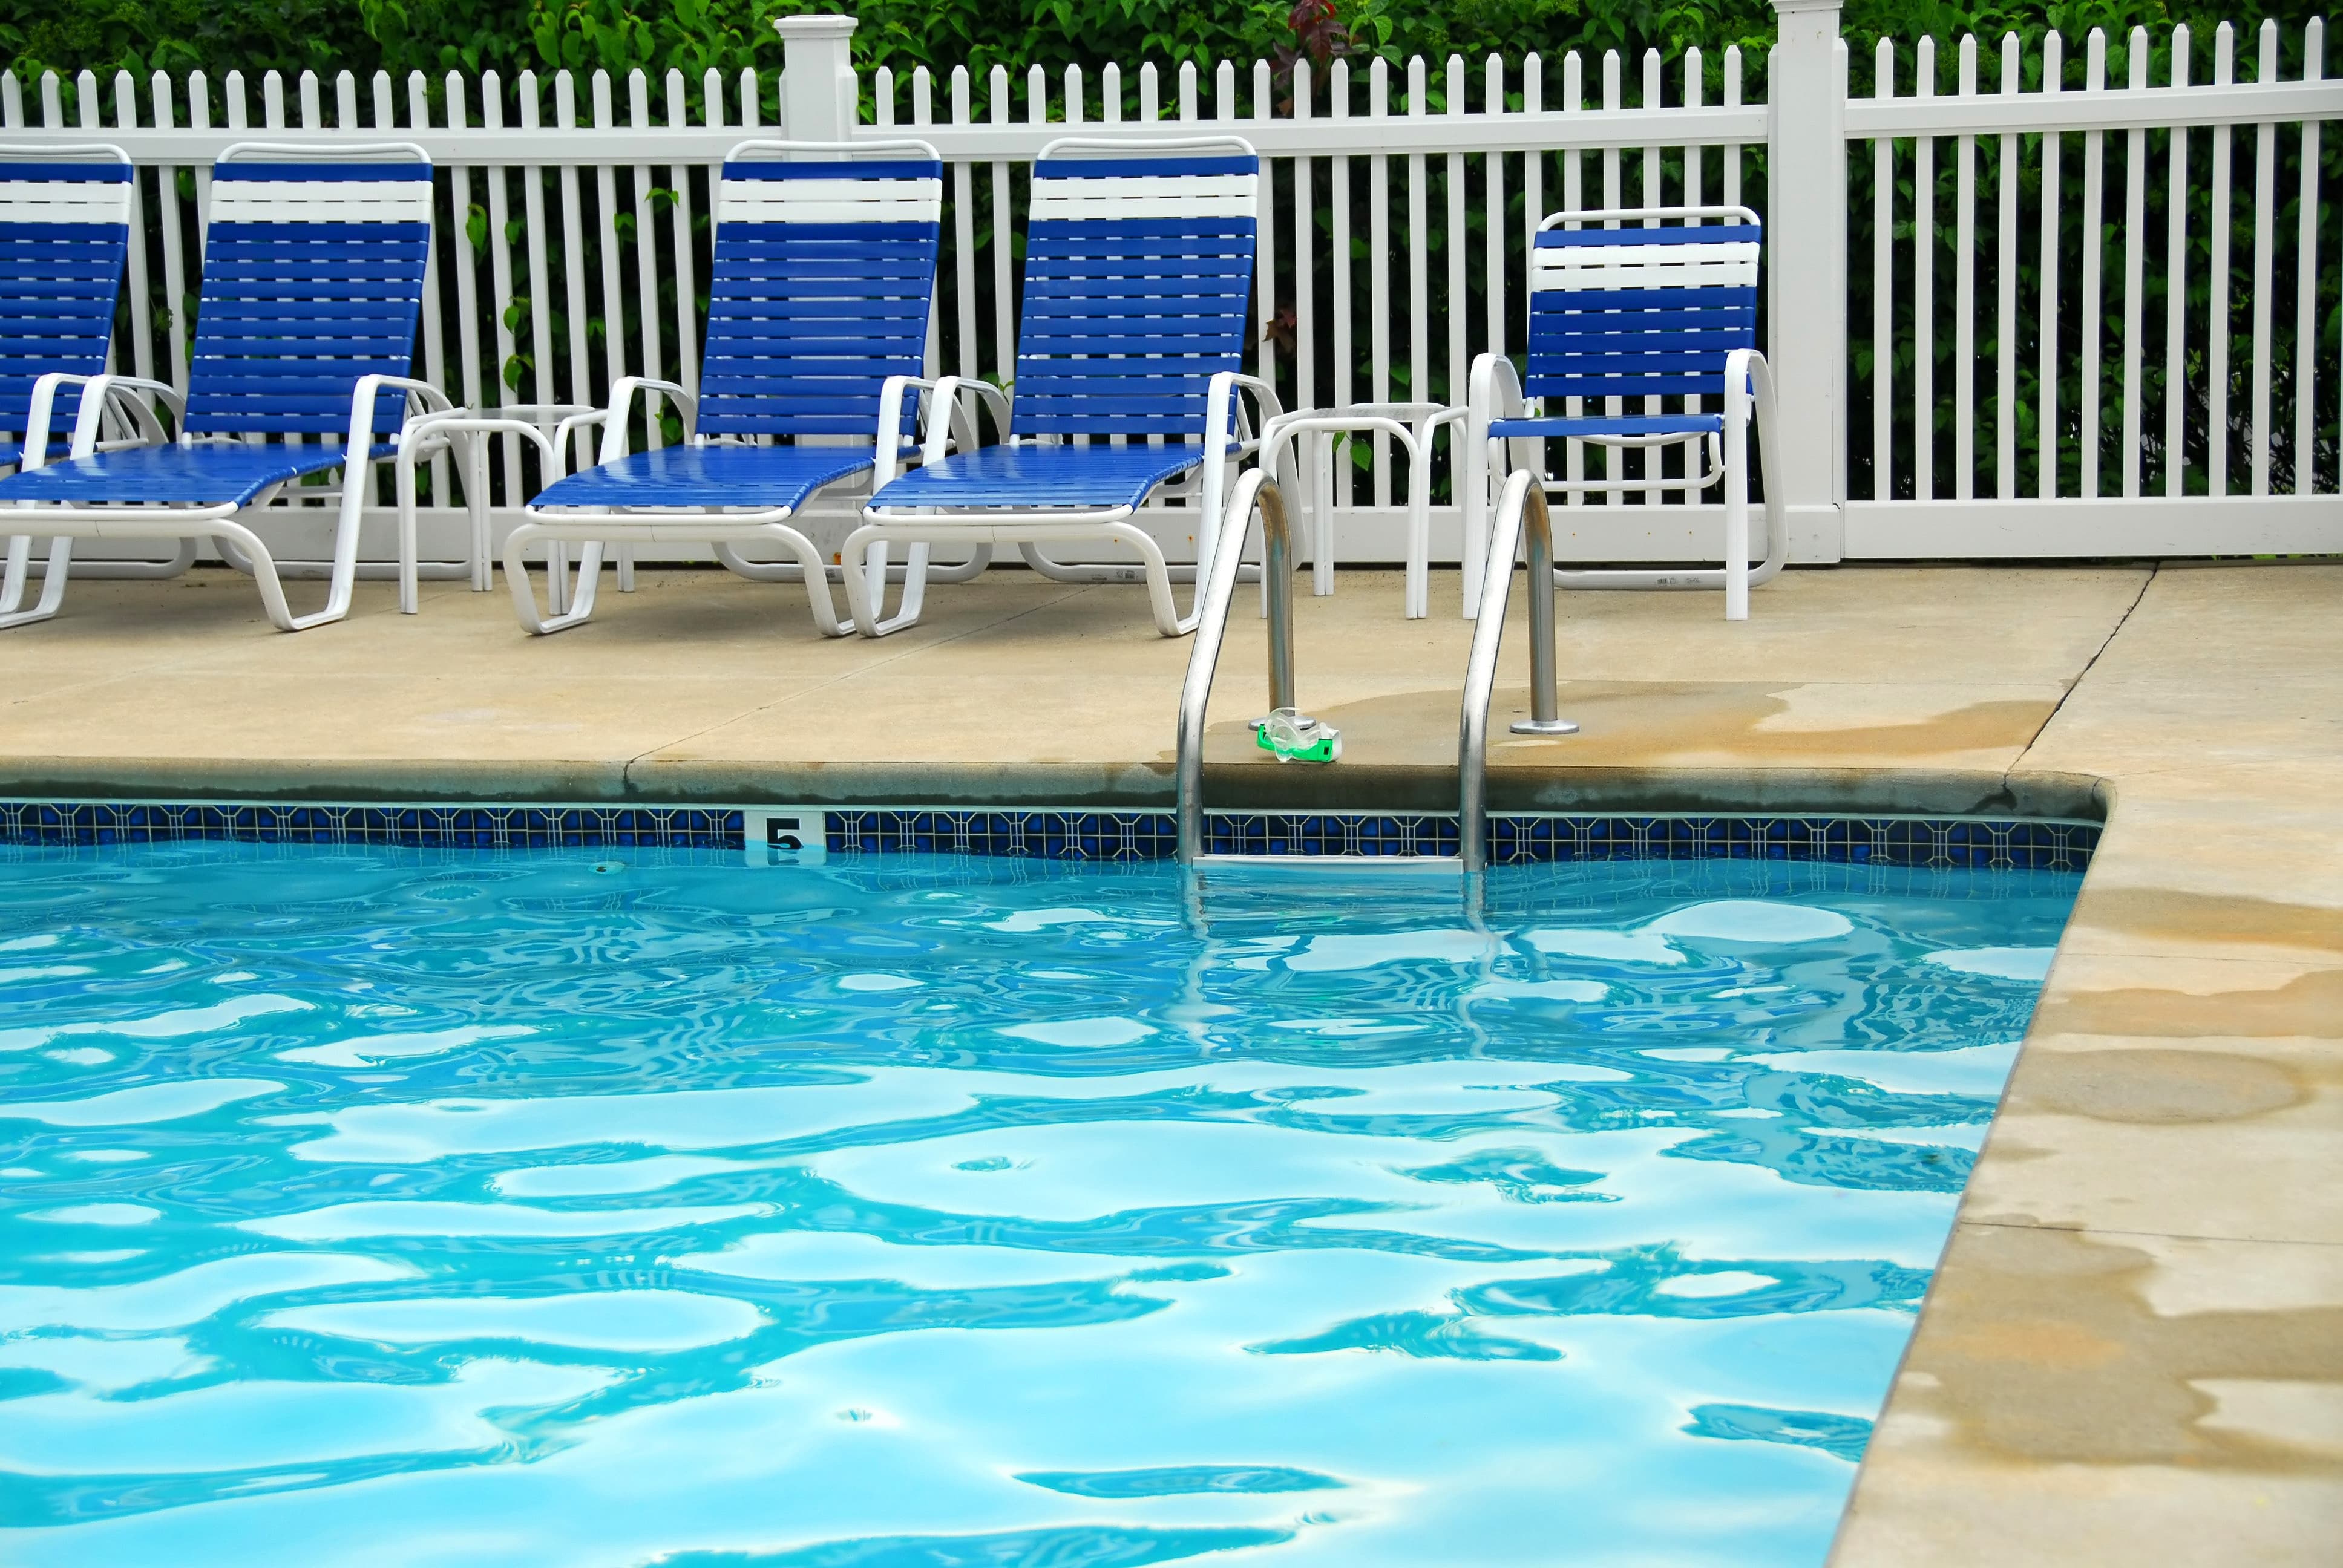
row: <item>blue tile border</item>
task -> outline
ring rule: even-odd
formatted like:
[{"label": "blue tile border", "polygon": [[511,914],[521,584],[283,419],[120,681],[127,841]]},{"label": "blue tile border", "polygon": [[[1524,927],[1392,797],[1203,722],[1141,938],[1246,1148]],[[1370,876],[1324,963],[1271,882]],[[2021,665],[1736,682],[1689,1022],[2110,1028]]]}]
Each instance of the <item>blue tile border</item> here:
[{"label": "blue tile border", "polygon": [[740,848],[743,814],[736,809],[562,806],[435,806],[266,803],[143,803],[0,801],[0,844],[78,846],[200,841],[347,845],[387,845],[494,849],[579,847]]},{"label": "blue tile border", "polygon": [[[619,847],[737,849],[742,846],[742,810],[703,807],[0,801],[0,845],[83,846],[200,841],[508,849]],[[1805,815],[1541,814],[1496,815],[1490,825],[1493,865],[1619,859],[1777,859],[1922,867],[2078,871],[2087,868],[2101,829],[2087,822],[1994,819]],[[1016,809],[829,807],[828,849],[835,854],[915,851],[1101,862],[1171,859],[1177,843],[1172,813],[1155,809]],[[1208,849],[1214,853],[1266,856],[1371,858],[1456,854],[1457,821],[1444,814],[1243,811],[1207,814]]]}]

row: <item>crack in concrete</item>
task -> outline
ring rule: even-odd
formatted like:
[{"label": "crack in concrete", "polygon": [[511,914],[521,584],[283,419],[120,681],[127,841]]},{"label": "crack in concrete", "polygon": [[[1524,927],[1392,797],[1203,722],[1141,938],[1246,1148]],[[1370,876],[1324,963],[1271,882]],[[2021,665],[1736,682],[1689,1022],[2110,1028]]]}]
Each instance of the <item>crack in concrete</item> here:
[{"label": "crack in concrete", "polygon": [[2015,759],[2004,779],[2024,770],[2032,750],[2063,711],[2066,704],[2088,678],[2093,669],[2144,601],[2146,596],[2161,572],[2160,562],[2150,566],[2135,596],[2072,680]]}]

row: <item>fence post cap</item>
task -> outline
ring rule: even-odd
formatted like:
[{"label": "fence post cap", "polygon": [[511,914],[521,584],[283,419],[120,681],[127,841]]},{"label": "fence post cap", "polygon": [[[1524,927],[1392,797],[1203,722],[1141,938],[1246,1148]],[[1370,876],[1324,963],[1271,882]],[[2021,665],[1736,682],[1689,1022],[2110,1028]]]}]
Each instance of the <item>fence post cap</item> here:
[{"label": "fence post cap", "polygon": [[847,38],[856,30],[858,19],[852,15],[787,15],[774,19],[775,30],[787,41]]},{"label": "fence post cap", "polygon": [[1778,15],[1789,15],[1823,12],[1837,12],[1843,9],[1843,0],[1772,0],[1772,4]]}]

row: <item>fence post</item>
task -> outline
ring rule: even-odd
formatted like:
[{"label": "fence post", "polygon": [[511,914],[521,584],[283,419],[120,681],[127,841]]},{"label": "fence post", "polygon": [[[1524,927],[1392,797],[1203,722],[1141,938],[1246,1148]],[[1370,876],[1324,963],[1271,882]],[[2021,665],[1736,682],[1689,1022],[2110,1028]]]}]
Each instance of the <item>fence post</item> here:
[{"label": "fence post", "polygon": [[859,87],[850,60],[850,41],[858,21],[850,15],[823,15],[777,17],[774,25],[784,41],[785,54],[782,86],[782,128],[787,139],[837,142],[851,139],[859,121]]},{"label": "fence post", "polygon": [[1777,439],[1778,470],[1765,476],[1767,487],[1779,486],[1788,505],[1793,561],[1834,563],[1844,557],[1845,376],[1847,333],[1845,81],[1839,30],[1841,0],[1774,0],[1779,32],[1768,65],[1767,242],[1769,328],[1766,349],[1779,391],[1783,427]]}]

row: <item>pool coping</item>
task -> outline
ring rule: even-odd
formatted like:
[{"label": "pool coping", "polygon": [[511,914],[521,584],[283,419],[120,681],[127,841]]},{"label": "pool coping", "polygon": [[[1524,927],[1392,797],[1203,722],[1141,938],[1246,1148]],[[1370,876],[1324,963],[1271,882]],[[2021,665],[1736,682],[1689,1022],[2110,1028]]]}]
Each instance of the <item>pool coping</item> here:
[{"label": "pool coping", "polygon": [[[1169,763],[1110,770],[1068,765],[940,766],[922,762],[805,765],[669,764],[640,777],[635,768],[550,759],[525,764],[449,761],[0,759],[0,798],[11,799],[180,801],[264,800],[327,804],[514,804],[701,808],[809,804],[1010,809],[1172,809],[1175,784]],[[1497,762],[1488,771],[1489,809],[1497,812],[1986,817],[2104,823],[2112,781],[2096,775],[2060,771],[1931,769],[1532,766]],[[1207,762],[1203,792],[1207,810],[1455,813],[1455,768],[1336,765],[1324,769],[1251,762]]]}]

